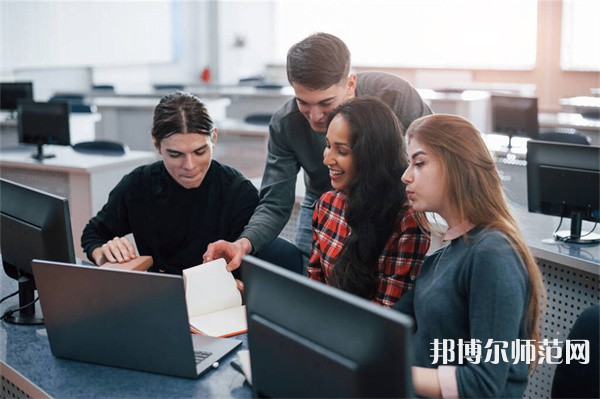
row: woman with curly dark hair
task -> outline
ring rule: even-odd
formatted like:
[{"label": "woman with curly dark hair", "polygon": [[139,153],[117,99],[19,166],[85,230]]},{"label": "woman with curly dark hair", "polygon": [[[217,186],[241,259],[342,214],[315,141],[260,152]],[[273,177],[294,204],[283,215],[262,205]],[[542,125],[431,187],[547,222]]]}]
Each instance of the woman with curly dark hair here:
[{"label": "woman with curly dark hair", "polygon": [[313,239],[308,267],[309,277],[387,306],[392,306],[413,284],[429,246],[429,236],[420,230],[409,205],[401,178],[408,164],[401,124],[388,106],[378,99],[364,97],[355,99],[341,105],[332,112],[329,118],[323,162],[329,168],[332,190],[322,195],[316,206],[313,218]]}]

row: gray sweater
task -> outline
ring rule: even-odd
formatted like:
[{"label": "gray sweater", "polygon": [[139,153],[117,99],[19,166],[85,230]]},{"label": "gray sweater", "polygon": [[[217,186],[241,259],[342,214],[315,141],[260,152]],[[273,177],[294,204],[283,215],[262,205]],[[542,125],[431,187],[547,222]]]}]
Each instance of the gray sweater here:
[{"label": "gray sweater", "polygon": [[[455,365],[459,397],[522,397],[527,385],[528,375],[528,365],[524,362],[513,363],[511,356],[511,345],[518,339],[528,339],[524,321],[528,300],[530,281],[524,265],[506,237],[497,230],[476,228],[467,235],[453,240],[448,247],[440,249],[425,260],[420,276],[416,279],[415,288],[401,298],[394,308],[413,317],[415,321],[416,329],[413,339],[416,366],[435,368],[442,362],[433,365],[431,357],[434,339],[452,339],[456,345],[459,339],[468,340],[481,339],[482,357],[479,365],[466,361],[460,366],[456,360],[447,364]],[[501,360],[496,364],[483,361],[486,354],[485,344],[490,340],[507,342],[506,355],[508,361]]]},{"label": "gray sweater", "polygon": [[[274,114],[269,127],[270,132],[269,136],[267,162],[261,185],[259,205],[240,237],[250,239],[254,253],[275,238],[281,231],[289,219],[295,200],[295,181],[301,167],[304,171],[304,181],[308,192],[313,193],[317,199],[326,191],[331,190],[328,170],[323,164],[323,153],[325,146],[325,134],[314,132],[306,119],[298,109],[295,99],[291,99]],[[356,97],[371,96],[379,98],[392,108],[406,129],[416,118],[433,113],[415,89],[406,81],[394,75],[377,72],[357,74]]]}]

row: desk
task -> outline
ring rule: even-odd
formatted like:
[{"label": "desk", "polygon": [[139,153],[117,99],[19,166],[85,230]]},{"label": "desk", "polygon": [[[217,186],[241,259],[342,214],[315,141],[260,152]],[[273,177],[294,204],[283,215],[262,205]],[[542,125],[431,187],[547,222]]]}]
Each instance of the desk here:
[{"label": "desk", "polygon": [[[51,354],[45,330],[39,327],[10,325],[0,321],[0,358],[52,396],[59,397],[224,397],[246,398],[251,396],[251,389],[243,383],[243,377],[228,364],[236,356],[232,353],[223,359],[219,368],[208,372],[198,380],[188,380],[55,358]],[[559,218],[529,213],[517,205],[513,211],[543,273],[549,299],[542,337],[564,340],[574,321],[584,309],[598,302],[598,286],[600,270],[600,245],[590,246],[552,243],[544,244],[541,240],[550,236]],[[555,365],[542,364],[531,378],[525,397],[550,397],[550,389]],[[0,297],[16,291],[17,283],[0,272]],[[0,306],[0,313],[18,302],[14,296]],[[241,348],[247,348],[246,336],[241,336],[244,342]]]},{"label": "desk", "polygon": [[154,152],[130,151],[121,156],[88,155],[75,152],[71,147],[49,145],[44,147],[45,152],[57,155],[40,163],[30,157],[32,148],[22,146],[9,149],[3,149],[0,153],[0,176],[27,185],[67,198],[69,202],[73,238],[76,257],[87,258],[81,249],[80,240],[83,229],[91,217],[95,215],[107,201],[109,193],[124,175],[138,166],[150,163],[158,159]]},{"label": "desk", "polygon": [[[577,318],[588,307],[599,304],[600,262],[600,244],[592,245],[581,245],[560,243],[553,241],[547,241],[558,224],[559,218],[529,213],[524,208],[513,208],[513,213],[542,273],[547,293],[548,301],[541,334],[541,338],[557,339],[563,343]],[[541,364],[530,378],[525,398],[549,397],[556,364]],[[585,222],[584,231],[588,230],[592,224]]]},{"label": "desk", "polygon": [[[56,358],[51,353],[45,329],[41,326],[20,326],[0,322],[0,359],[19,372],[51,396],[58,398],[66,397],[79,398],[121,398],[125,397],[146,398],[185,398],[200,397],[223,398],[229,397],[238,398],[251,398],[251,388],[244,381],[244,377],[230,366],[230,362],[235,358],[235,352],[223,358],[218,368],[211,370],[196,380],[191,380],[86,363]],[[17,290],[17,282],[9,278],[0,270],[0,285],[1,297]],[[19,301],[15,297],[0,305],[0,314]],[[240,349],[247,348],[246,335],[241,335],[243,342]]]},{"label": "desk", "polygon": [[232,134],[242,136],[249,136],[268,137],[269,133],[269,124],[252,124],[244,122],[239,119],[234,119],[228,118],[221,121],[216,121],[215,124],[219,130],[220,135],[221,133]]},{"label": "desk", "polygon": [[[592,305],[599,303],[600,273],[600,244],[592,245],[581,245],[560,243],[552,240],[552,235],[561,218],[527,212],[526,161],[499,159],[497,163],[504,190],[511,203],[511,210],[536,261],[542,272],[548,297],[548,303],[544,317],[542,338],[565,340],[576,319],[583,310]],[[524,397],[549,397],[555,365],[541,364],[530,379],[527,391]],[[588,231],[593,227],[593,223],[583,222],[583,231]],[[568,229],[571,219],[564,219],[563,228]]]},{"label": "desk", "polygon": [[563,98],[559,99],[559,103],[563,111],[568,112],[574,112],[578,113],[588,111],[596,111],[600,110],[600,97],[584,96],[576,96],[578,97]]},{"label": "desk", "polygon": [[438,92],[428,89],[416,89],[422,98],[431,108],[434,113],[452,114],[461,116],[467,119],[481,132],[491,132],[490,93],[486,91],[472,90],[468,90],[457,93],[450,93]]},{"label": "desk", "polygon": [[[188,380],[54,358],[51,354],[45,331],[40,327],[10,325],[0,321],[0,358],[52,396],[63,397],[226,397],[246,398],[251,396],[250,388],[243,384],[243,377],[227,364],[235,357],[231,354],[224,358],[219,368],[209,372],[198,380]],[[587,246],[559,243],[546,244],[542,240],[550,237],[558,222],[558,218],[529,213],[521,206],[513,204],[512,210],[543,274],[548,295],[548,301],[542,338],[551,338],[565,339],[574,321],[584,309],[599,302],[600,245]],[[550,397],[550,389],[555,365],[542,364],[531,378],[525,397]],[[9,279],[0,270],[0,296],[5,296],[17,289],[16,281]],[[0,306],[0,313],[18,302],[14,296]],[[243,335],[244,342],[241,348],[248,348]]]},{"label": "desk", "polygon": [[555,114],[549,113],[540,113],[538,117],[540,128],[573,128],[580,131],[590,137],[593,145],[600,145],[600,119],[584,118],[581,114],[575,113],[559,113]]},{"label": "desk", "polygon": [[[71,144],[73,144],[84,141],[93,141],[95,138],[95,124],[101,120],[101,115],[98,113],[71,113],[69,119]],[[8,147],[17,145],[19,142],[17,123],[17,119],[4,119],[0,121],[0,147]]]}]

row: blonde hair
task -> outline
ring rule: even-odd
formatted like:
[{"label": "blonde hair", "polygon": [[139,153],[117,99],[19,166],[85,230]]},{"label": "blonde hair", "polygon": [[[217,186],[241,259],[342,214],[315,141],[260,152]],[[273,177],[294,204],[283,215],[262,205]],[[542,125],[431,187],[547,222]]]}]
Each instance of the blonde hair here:
[{"label": "blonde hair", "polygon": [[[530,279],[531,291],[525,319],[528,332],[536,342],[540,340],[541,316],[546,304],[546,293],[541,273],[508,207],[494,160],[488,150],[479,132],[468,120],[456,115],[435,114],[419,118],[412,123],[406,133],[408,140],[416,139],[430,151],[442,164],[448,199],[451,205],[457,209],[461,220],[467,220],[477,226],[497,229],[505,234],[523,262]],[[417,220],[430,231],[431,226],[423,213],[418,213]]]}]

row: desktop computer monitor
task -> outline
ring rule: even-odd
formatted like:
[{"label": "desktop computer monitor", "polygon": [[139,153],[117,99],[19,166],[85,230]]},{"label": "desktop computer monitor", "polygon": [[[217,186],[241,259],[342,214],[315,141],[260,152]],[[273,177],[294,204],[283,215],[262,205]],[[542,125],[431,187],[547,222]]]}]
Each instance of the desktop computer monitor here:
[{"label": "desktop computer monitor", "polygon": [[68,203],[67,199],[44,192],[0,177],[0,249],[5,273],[10,277],[19,281],[19,301],[18,312],[12,312],[16,309],[9,309],[3,320],[18,324],[40,324],[44,321],[35,314],[34,294],[35,288],[31,264],[32,259],[39,259],[63,262],[74,263],[75,259]]},{"label": "desktop computer monitor", "polygon": [[10,112],[13,117],[16,112],[19,99],[20,100],[26,100],[33,101],[33,82],[0,82],[0,108],[1,110]]},{"label": "desktop computer monitor", "polygon": [[549,142],[530,140],[527,146],[527,171],[528,205],[529,211],[555,216],[571,218],[571,231],[559,231],[554,235],[557,240],[574,243],[595,243],[600,242],[600,235],[594,233],[582,234],[582,220],[594,222],[600,222],[600,147],[583,145]]},{"label": "desktop computer monitor", "polygon": [[69,106],[68,102],[44,102],[20,101],[18,105],[18,124],[19,142],[27,144],[35,144],[37,149],[32,156],[38,160],[54,157],[52,154],[44,154],[43,149],[43,144],[70,145],[69,110]]},{"label": "desktop computer monitor", "polygon": [[252,382],[255,397],[412,397],[411,365],[412,361],[412,320],[407,316],[298,274],[251,256],[245,256],[241,268],[244,276],[248,326],[248,343],[250,351]]},{"label": "desktop computer monitor", "polygon": [[527,97],[493,94],[491,98],[493,133],[508,135],[509,139],[508,147],[510,152],[512,145],[512,138],[515,136],[525,137],[536,140],[539,136],[538,109],[538,102],[536,97]]}]

